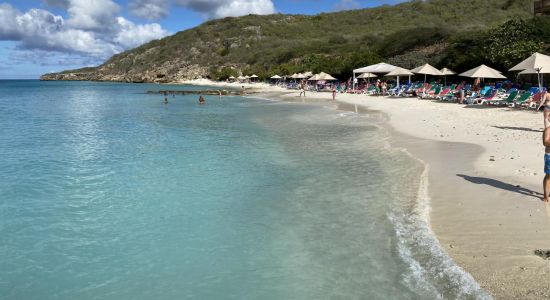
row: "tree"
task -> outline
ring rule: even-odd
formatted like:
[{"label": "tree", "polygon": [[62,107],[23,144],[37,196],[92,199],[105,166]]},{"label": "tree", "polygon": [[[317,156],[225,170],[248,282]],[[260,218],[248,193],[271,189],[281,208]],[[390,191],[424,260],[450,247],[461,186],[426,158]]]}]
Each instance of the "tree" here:
[{"label": "tree", "polygon": [[508,69],[518,62],[536,52],[544,50],[544,42],[540,40],[537,36],[533,34],[534,29],[532,23],[529,23],[524,20],[514,19],[505,23],[501,26],[495,29],[484,42],[483,52],[486,59],[494,65],[504,67]]}]

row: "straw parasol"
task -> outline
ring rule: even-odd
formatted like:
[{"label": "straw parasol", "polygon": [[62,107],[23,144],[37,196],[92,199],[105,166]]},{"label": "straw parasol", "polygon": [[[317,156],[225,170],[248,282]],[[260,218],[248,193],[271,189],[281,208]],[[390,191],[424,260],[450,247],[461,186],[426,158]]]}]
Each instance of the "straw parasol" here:
[{"label": "straw parasol", "polygon": [[319,80],[319,75],[317,74],[315,75],[314,75],[307,80],[311,81],[315,81]]},{"label": "straw parasol", "polygon": [[444,74],[440,71],[434,67],[429,64],[424,64],[426,65],[423,65],[411,70],[412,73],[420,74],[424,74],[425,75],[425,79],[424,81],[425,83],[427,79],[427,75],[440,76],[444,76]]},{"label": "straw parasol", "polygon": [[303,75],[309,78],[310,77],[312,77],[314,75],[313,72],[309,71],[307,73],[306,71]]},{"label": "straw parasol", "polygon": [[390,72],[385,75],[385,76],[390,77],[397,77],[397,84],[398,88],[400,86],[399,79],[400,76],[409,76],[409,82],[410,80],[410,76],[414,75],[411,71],[403,68],[397,67],[397,68]]},{"label": "straw parasol", "polygon": [[496,70],[485,65],[482,65],[475,68],[460,74],[460,76],[474,78],[487,78],[502,79],[506,79],[506,77],[502,75],[500,71]]},{"label": "straw parasol", "polygon": [[353,70],[353,73],[358,73],[356,74],[363,73],[375,73],[384,74],[392,71],[398,67],[385,63],[377,63],[379,64],[372,65],[365,67]]},{"label": "straw parasol", "polygon": [[278,75],[275,75],[270,78],[272,79],[281,79],[282,77]]},{"label": "straw parasol", "polygon": [[338,80],[329,74],[322,72],[318,74],[318,80],[319,80],[329,81]]},{"label": "straw parasol", "polygon": [[254,74],[251,76],[249,77],[251,78],[258,78],[258,76]]},{"label": "straw parasol", "polygon": [[356,78],[361,79],[375,78],[378,77],[378,76],[372,73],[366,72],[368,73],[363,73]]},{"label": "straw parasol", "polygon": [[380,63],[361,68],[353,70],[353,84],[355,85],[356,74],[370,73],[379,74],[385,74],[392,71],[397,68],[396,66],[386,63],[381,62],[383,63]]},{"label": "straw parasol", "polygon": [[530,72],[534,71],[534,73],[525,73],[521,72],[520,74],[537,74],[538,81],[540,90],[542,90],[542,81],[543,79],[541,74],[550,73],[550,56],[545,55],[537,52],[532,55],[509,70],[512,71],[521,71],[521,70],[525,71]]},{"label": "straw parasol", "polygon": [[442,73],[443,73],[445,82],[445,86],[446,84],[446,76],[449,75],[456,75],[456,72],[452,71],[453,70],[446,68],[444,68],[439,71]]}]

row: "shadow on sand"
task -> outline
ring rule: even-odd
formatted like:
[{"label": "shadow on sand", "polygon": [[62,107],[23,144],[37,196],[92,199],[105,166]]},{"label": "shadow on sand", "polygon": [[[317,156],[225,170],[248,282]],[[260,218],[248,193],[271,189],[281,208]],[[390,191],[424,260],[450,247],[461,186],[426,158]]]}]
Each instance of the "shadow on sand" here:
[{"label": "shadow on sand", "polygon": [[476,184],[485,185],[504,190],[517,193],[522,195],[536,198],[542,201],[543,197],[543,194],[535,191],[533,191],[523,187],[510,184],[497,180],[489,178],[479,177],[474,177],[466,175],[461,174],[457,174],[457,176],[462,178],[472,183]]},{"label": "shadow on sand", "polygon": [[542,130],[538,130],[530,128],[522,127],[518,127],[500,126],[492,126],[492,127],[500,129],[509,130],[527,131],[530,132],[538,132],[542,133],[543,132]]}]

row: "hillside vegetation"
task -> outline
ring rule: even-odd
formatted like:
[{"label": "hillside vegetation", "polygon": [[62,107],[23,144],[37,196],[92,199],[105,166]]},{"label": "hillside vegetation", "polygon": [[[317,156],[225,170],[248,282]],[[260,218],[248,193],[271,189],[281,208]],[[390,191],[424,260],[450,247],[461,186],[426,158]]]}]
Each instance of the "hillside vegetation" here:
[{"label": "hillside vegetation", "polygon": [[[530,10],[532,0],[429,0],[405,2],[399,5],[321,14],[313,16],[279,14],[264,16],[253,15],[209,21],[199,26],[116,55],[97,68],[89,68],[45,75],[44,79],[107,80],[143,82],[167,82],[199,77],[209,77],[215,79],[224,79],[232,75],[255,73],[264,78],[276,73],[282,75],[308,70],[315,72],[325,71],[341,78],[348,77],[352,69],[384,60],[409,68],[427,62],[437,65],[444,63],[448,67],[461,69],[472,66],[481,61],[505,67],[515,62],[515,58],[533,50],[544,51],[549,40],[550,24],[546,18],[533,19]],[[516,46],[512,52],[508,51],[511,44]]]}]

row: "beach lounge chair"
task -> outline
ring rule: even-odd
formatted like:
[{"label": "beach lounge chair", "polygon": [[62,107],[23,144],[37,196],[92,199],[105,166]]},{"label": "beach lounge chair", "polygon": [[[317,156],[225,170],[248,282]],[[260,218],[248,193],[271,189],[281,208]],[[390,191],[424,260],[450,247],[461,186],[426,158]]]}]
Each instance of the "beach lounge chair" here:
[{"label": "beach lounge chair", "polygon": [[482,105],[494,105],[496,104],[501,100],[497,98],[498,92],[495,88],[495,90],[491,90],[491,92],[489,96],[484,97],[480,99],[478,103]]},{"label": "beach lounge chair", "polygon": [[525,105],[526,101],[532,96],[532,93],[528,91],[526,91],[520,95],[513,103],[508,106],[513,107],[520,107],[524,105]]},{"label": "beach lounge chair", "polygon": [[465,97],[465,100],[464,100],[466,104],[475,104],[477,102],[477,98],[478,94],[475,92],[474,92],[469,96]]},{"label": "beach lounge chair", "polygon": [[435,97],[438,100],[442,100],[446,98],[450,93],[452,96],[451,92],[451,88],[447,87],[449,88],[444,88],[441,92],[440,94]]},{"label": "beach lounge chair", "polygon": [[442,90],[441,86],[437,85],[436,85],[434,90],[427,93],[425,96],[426,99],[434,99],[438,97]]},{"label": "beach lounge chair", "polygon": [[501,102],[509,106],[512,105],[513,107],[514,102],[517,97],[519,93],[520,92],[516,89],[511,89],[509,92],[508,96],[504,99]]},{"label": "beach lounge chair", "polygon": [[[538,92],[532,96],[527,102],[526,100],[526,104],[528,108],[537,109],[540,105],[542,100],[543,92]],[[537,90],[539,90],[538,88]]]}]

